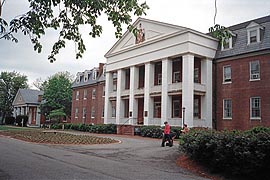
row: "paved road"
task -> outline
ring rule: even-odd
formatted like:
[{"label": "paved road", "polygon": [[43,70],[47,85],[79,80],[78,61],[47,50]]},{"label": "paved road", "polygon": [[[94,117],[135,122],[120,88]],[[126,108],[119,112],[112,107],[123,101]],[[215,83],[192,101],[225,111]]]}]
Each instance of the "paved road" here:
[{"label": "paved road", "polygon": [[156,180],[203,180],[205,179],[192,174],[176,166],[175,161],[178,155],[178,150],[177,146],[160,148],[160,140],[145,138],[133,138],[121,136],[109,136],[121,141],[121,143],[110,144],[106,145],[44,145],[25,142],[0,136],[0,179],[40,180],[45,179],[54,180],[77,180],[81,179],[100,180],[102,179],[107,180]]}]

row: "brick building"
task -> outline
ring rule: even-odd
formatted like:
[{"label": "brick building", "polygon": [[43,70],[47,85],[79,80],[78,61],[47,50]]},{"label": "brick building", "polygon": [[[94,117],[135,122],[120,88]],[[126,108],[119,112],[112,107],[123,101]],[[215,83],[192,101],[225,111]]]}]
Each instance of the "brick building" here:
[{"label": "brick building", "polygon": [[104,108],[105,86],[105,78],[104,69],[105,67],[103,63],[99,63],[99,67],[90,70],[86,70],[83,72],[78,72],[75,80],[72,85],[72,106],[71,121],[72,123],[93,124],[104,124]]},{"label": "brick building", "polygon": [[232,32],[232,37],[227,42],[225,46],[221,45],[218,49],[214,62],[214,79],[215,83],[214,98],[214,114],[217,125],[217,129],[239,129],[241,130],[260,125],[265,126],[270,126],[270,45],[270,16],[266,16],[261,18],[242,23],[228,28]]},{"label": "brick building", "polygon": [[[78,74],[73,86],[72,121],[78,123],[102,123],[127,124],[132,126],[141,125],[163,125],[164,120],[175,126],[182,126],[185,122],[190,127],[207,127],[220,129],[247,129],[257,125],[270,126],[270,15],[229,27],[232,36],[225,44],[219,45],[218,40],[208,35],[188,28],[141,18],[137,19],[133,25],[139,29],[136,38],[133,33],[127,32],[113,46],[105,55],[107,59],[105,76],[102,65],[98,68]],[[93,80],[92,76],[94,71],[98,72],[97,80]],[[91,95],[94,88],[98,93],[94,99]],[[87,95],[85,100],[84,90]]]}]

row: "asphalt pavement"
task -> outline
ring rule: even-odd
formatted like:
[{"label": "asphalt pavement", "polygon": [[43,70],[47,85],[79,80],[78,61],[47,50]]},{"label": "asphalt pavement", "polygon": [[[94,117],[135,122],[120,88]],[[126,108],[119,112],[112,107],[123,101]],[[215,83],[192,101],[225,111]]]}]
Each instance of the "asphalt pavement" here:
[{"label": "asphalt pavement", "polygon": [[173,180],[204,180],[205,178],[200,177],[176,166],[176,160],[179,156],[178,145],[176,142],[173,147],[161,147],[161,139],[144,138],[137,136],[105,135],[76,132],[67,132],[70,133],[109,137],[120,141],[114,144],[82,145],[61,145],[39,144],[31,143],[0,136],[0,179],[6,180],[6,179],[35,180],[35,179],[54,180],[78,180],[82,179],[97,180],[141,180]]}]

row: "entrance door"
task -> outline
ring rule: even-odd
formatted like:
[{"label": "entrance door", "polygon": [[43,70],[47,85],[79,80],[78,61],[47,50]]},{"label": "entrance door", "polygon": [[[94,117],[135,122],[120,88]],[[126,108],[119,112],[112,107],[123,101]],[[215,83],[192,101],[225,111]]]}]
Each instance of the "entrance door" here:
[{"label": "entrance door", "polygon": [[137,123],[139,125],[143,125],[144,123],[143,113],[144,111],[144,99],[143,98],[139,98],[138,101],[138,108]]}]

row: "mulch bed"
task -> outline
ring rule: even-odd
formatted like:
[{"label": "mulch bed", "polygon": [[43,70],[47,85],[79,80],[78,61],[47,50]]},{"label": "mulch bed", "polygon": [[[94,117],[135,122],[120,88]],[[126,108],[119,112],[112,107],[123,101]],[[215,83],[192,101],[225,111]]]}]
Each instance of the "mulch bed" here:
[{"label": "mulch bed", "polygon": [[19,139],[24,141],[37,143],[54,144],[73,144],[77,145],[82,144],[82,145],[99,144],[106,144],[119,142],[115,140],[110,138],[105,138],[87,135],[78,135],[70,134],[62,132],[58,132],[52,131],[53,132],[47,131],[45,132],[41,131],[36,131],[30,130],[32,131],[0,131],[0,135],[8,136],[12,138]]},{"label": "mulch bed", "polygon": [[189,157],[185,155],[181,155],[176,161],[176,164],[180,167],[189,171],[202,177],[211,179],[212,180],[224,180],[224,178],[218,175],[214,175],[212,174],[206,169],[202,166],[197,163],[189,158]]}]

